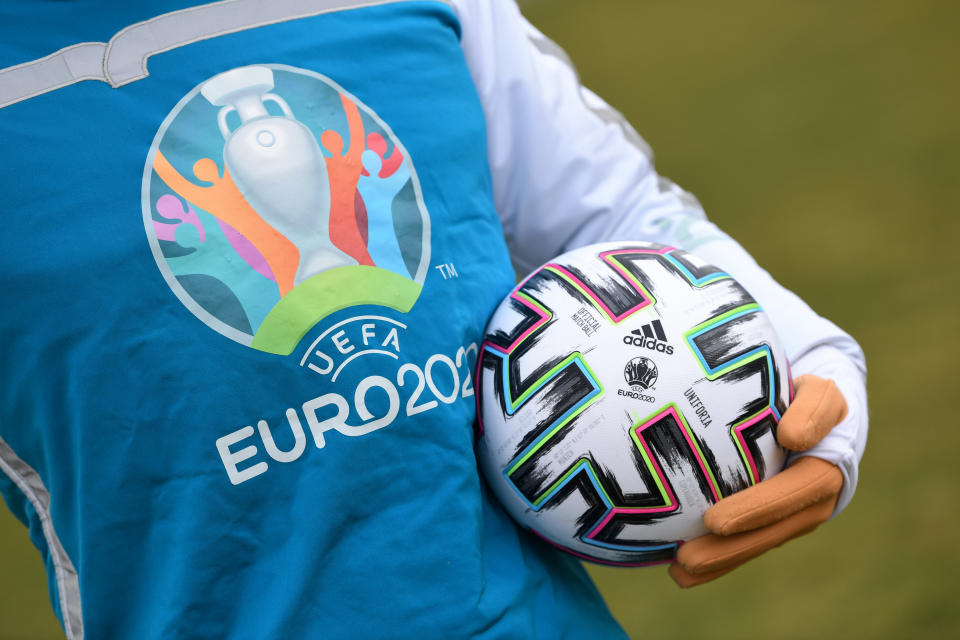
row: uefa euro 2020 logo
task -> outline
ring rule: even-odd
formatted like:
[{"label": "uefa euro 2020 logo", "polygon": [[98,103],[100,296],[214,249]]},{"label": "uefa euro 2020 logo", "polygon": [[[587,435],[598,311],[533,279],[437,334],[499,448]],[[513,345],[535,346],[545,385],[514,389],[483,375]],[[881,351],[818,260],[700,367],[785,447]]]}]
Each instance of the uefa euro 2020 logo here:
[{"label": "uefa euro 2020 logo", "polygon": [[186,307],[211,328],[238,342],[266,352],[288,355],[315,324],[334,311],[366,303],[408,312],[418,298],[429,266],[430,222],[410,156],[390,129],[377,115],[327,77],[305,70],[281,65],[259,65],[233,69],[209,79],[187,94],[164,120],[149,151],[143,179],[142,204],[146,230],[155,259],[169,286]]}]

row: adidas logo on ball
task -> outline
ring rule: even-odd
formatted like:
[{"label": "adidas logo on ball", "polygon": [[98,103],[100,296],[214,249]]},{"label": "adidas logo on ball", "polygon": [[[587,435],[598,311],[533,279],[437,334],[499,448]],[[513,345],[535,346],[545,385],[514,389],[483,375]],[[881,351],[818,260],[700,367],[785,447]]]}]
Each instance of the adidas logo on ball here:
[{"label": "adidas logo on ball", "polygon": [[666,337],[660,320],[657,319],[652,322],[644,325],[638,329],[633,330],[630,335],[624,336],[623,340],[625,344],[631,344],[635,346],[642,347],[668,355],[674,354],[674,350],[672,346],[666,343]]}]

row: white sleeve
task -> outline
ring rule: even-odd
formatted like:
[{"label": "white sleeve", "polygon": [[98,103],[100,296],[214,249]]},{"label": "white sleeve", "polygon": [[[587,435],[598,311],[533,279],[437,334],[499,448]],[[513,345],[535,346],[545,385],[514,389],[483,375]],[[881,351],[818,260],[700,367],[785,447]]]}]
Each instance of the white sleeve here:
[{"label": "white sleeve", "polygon": [[687,249],[729,272],[753,295],[770,316],[797,374],[817,372],[836,381],[851,408],[847,419],[809,453],[838,464],[846,480],[837,511],[846,506],[854,492],[867,434],[864,356],[856,342],[834,324],[813,312],[801,299],[775,282],[740,245],[707,220],[696,198],[655,173],[650,149],[620,114],[582,85],[565,52],[524,19],[513,0],[452,0],[462,26],[462,47],[484,110],[495,201],[516,268],[522,274],[569,249],[606,240],[648,240]]}]

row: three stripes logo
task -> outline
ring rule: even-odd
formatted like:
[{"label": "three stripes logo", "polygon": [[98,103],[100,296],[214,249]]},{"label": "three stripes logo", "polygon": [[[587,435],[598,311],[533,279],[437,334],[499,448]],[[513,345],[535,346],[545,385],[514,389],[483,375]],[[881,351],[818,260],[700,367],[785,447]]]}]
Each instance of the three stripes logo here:
[{"label": "three stripes logo", "polygon": [[641,347],[671,356],[674,352],[673,346],[669,345],[661,322],[658,318],[651,322],[643,325],[639,328],[634,330],[628,335],[624,336],[623,340],[625,344]]}]

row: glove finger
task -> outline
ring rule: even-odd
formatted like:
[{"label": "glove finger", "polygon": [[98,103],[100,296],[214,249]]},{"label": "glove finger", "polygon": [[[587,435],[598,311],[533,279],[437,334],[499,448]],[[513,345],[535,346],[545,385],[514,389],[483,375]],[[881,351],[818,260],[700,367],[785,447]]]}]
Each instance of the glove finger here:
[{"label": "glove finger", "polygon": [[704,516],[704,521],[710,531],[719,535],[726,536],[767,526],[781,520],[813,504],[838,496],[843,486],[843,475],[839,468],[830,462],[811,456],[804,456],[776,475],[753,486],[724,498],[707,510]]},{"label": "glove finger", "polygon": [[793,451],[804,451],[814,446],[835,426],[845,417],[847,409],[846,401],[834,382],[814,375],[802,375],[795,380],[795,397],[777,426],[777,438],[781,445]]},{"label": "glove finger", "polygon": [[669,566],[668,573],[680,588],[690,588],[714,580],[732,571],[737,567],[731,567],[712,572],[700,574],[692,574],[685,569],[679,563],[675,562]]},{"label": "glove finger", "polygon": [[796,537],[810,532],[831,516],[836,502],[835,498],[822,501],[806,508],[780,521],[762,528],[729,536],[720,536],[709,534],[690,541],[681,546],[677,555],[677,562],[689,573],[696,575],[703,575],[734,568],[747,561]]}]

